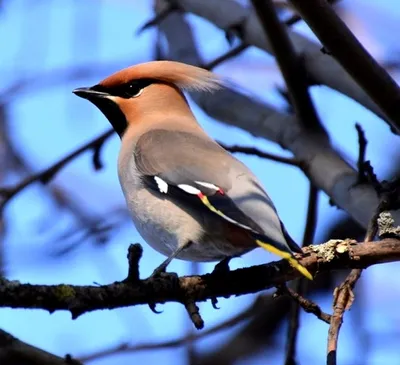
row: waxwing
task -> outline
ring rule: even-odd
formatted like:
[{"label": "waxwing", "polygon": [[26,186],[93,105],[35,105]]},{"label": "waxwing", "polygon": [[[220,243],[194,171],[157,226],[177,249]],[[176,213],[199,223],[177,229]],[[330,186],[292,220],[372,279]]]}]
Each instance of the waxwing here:
[{"label": "waxwing", "polygon": [[129,210],[137,230],[150,246],[168,257],[152,274],[156,275],[165,270],[173,258],[198,262],[219,261],[227,263],[230,258],[239,256],[257,247],[261,247],[285,259],[310,280],[312,275],[293,257],[293,252],[302,252],[286,231],[271,200],[253,173],[242,163],[216,143],[201,127],[194,116],[183,93],[184,90],[212,91],[221,87],[221,81],[215,74],[200,68],[172,61],[155,61],[128,67],[108,77],[93,87],[74,89],[75,94],[92,102],[107,118],[121,139],[121,148],[118,160],[118,175]]}]

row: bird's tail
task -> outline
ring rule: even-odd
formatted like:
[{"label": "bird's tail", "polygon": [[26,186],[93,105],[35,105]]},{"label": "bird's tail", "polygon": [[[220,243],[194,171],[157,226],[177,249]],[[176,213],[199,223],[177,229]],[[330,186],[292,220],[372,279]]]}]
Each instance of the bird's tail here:
[{"label": "bird's tail", "polygon": [[267,238],[257,233],[254,233],[253,236],[257,245],[274,254],[287,260],[291,266],[297,270],[309,280],[313,280],[313,277],[309,271],[305,267],[301,265],[298,261],[293,255],[293,254],[289,249],[282,245],[266,243]]}]

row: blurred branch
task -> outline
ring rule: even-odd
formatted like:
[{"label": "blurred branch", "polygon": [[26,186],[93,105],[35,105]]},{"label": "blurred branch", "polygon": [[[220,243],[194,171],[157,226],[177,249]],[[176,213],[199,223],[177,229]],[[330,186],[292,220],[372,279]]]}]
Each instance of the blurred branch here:
[{"label": "blurred branch", "polygon": [[210,70],[214,68],[220,64],[238,55],[249,47],[249,45],[243,42],[241,44],[231,49],[224,54],[211,61],[206,64],[201,66],[202,67],[208,70]]},{"label": "blurred branch", "polygon": [[0,363],[3,365],[15,365],[19,364],[28,365],[84,365],[79,361],[73,359],[68,355],[64,358],[59,357],[48,352],[28,344],[14,337],[10,334],[0,329]]},{"label": "blurred branch", "polygon": [[[277,111],[274,107],[251,98],[234,90],[226,87],[212,94],[206,93],[191,93],[192,98],[208,115],[228,125],[241,128],[257,137],[264,138],[275,142],[292,152],[295,158],[305,164],[303,170],[317,188],[324,191],[339,207],[345,210],[360,224],[366,227],[370,219],[379,203],[379,198],[374,186],[370,184],[357,185],[358,174],[339,154],[330,144],[328,140],[320,138],[304,129],[295,116]],[[191,64],[198,65],[203,64],[196,48],[191,30],[183,17],[180,13],[173,13],[160,24],[160,30],[165,36],[168,43],[168,58]],[[396,222],[400,222],[400,211],[391,214]],[[162,9],[164,1],[156,0],[156,9]],[[198,4],[202,6],[210,2],[206,0]],[[221,0],[224,4],[227,0]]]},{"label": "blurred branch", "polygon": [[248,147],[235,145],[229,146],[219,142],[217,143],[226,150],[232,153],[239,153],[256,156],[262,158],[268,159],[274,161],[294,166],[302,167],[302,162],[292,158],[284,157],[261,151],[259,149],[252,147]]},{"label": "blurred branch", "polygon": [[[289,321],[289,330],[286,353],[285,365],[292,365],[296,364],[296,349],[298,332],[300,325],[300,307],[302,307],[306,312],[315,314],[319,319],[323,320],[329,324],[330,320],[330,315],[326,315],[316,304],[303,298],[303,295],[307,290],[308,283],[302,278],[297,280],[294,286],[295,290],[286,287],[286,291],[295,301],[294,305],[292,305]],[[318,190],[310,181],[309,186],[309,191],[307,215],[302,244],[303,248],[313,243],[317,224],[318,192]]]},{"label": "blurred branch", "polygon": [[32,183],[40,181],[44,184],[46,184],[67,164],[86,151],[91,149],[94,151],[93,162],[95,168],[99,166],[99,150],[103,144],[115,132],[111,129],[97,137],[66,156],[48,168],[36,174],[31,175],[13,187],[0,188],[0,194],[3,198],[0,205],[0,212],[4,209],[5,205],[16,195]]},{"label": "blurred branch", "polygon": [[[6,187],[0,188],[0,195],[3,199],[0,204],[0,213],[10,200],[28,186],[39,181],[44,184],[46,184],[66,165],[80,155],[88,150],[93,150],[93,166],[96,171],[102,168],[100,156],[101,149],[107,139],[114,134],[114,130],[110,129],[99,136],[80,147],[46,169],[36,174],[31,175],[13,187]],[[258,149],[250,147],[238,146],[227,146],[220,143],[221,146],[232,153],[240,153],[249,154],[279,162],[297,166],[301,166],[301,162],[291,158],[282,157],[258,150]]]},{"label": "blurred branch", "polygon": [[[303,56],[304,66],[307,74],[314,83],[328,86],[355,100],[378,115],[383,116],[381,109],[376,105],[366,93],[347,73],[335,59],[321,52],[320,46],[307,38],[289,29],[288,34],[297,52]],[[241,30],[240,34],[243,41],[249,44],[263,49],[272,54],[272,50],[271,45],[266,38],[256,14],[252,12],[247,8],[236,1],[230,0],[204,0],[200,2],[197,0],[178,0],[178,3],[185,11],[193,13],[208,20],[216,26],[223,30],[228,29],[231,24],[241,23]],[[182,53],[180,57],[186,57],[190,58],[192,56]],[[177,14],[173,12],[164,22]]]},{"label": "blurred branch", "polygon": [[246,361],[241,361],[262,351],[264,355],[269,349],[276,349],[274,341],[274,336],[277,330],[290,307],[291,299],[286,296],[282,296],[278,297],[270,295],[261,296],[262,300],[262,306],[259,311],[247,323],[242,325],[231,337],[222,344],[218,346],[210,352],[204,353],[198,362],[199,365],[226,365],[235,364]]},{"label": "blurred branch", "polygon": [[287,87],[291,103],[298,118],[305,128],[322,133],[323,129],[316,112],[310,96],[308,92],[308,84],[302,58],[296,52],[290,40],[285,27],[280,21],[276,13],[272,0],[252,0],[252,4],[255,9],[275,57],[281,71]]},{"label": "blurred branch", "polygon": [[[22,284],[16,281],[10,281],[3,278],[0,282],[0,307],[43,309],[53,312],[57,310],[67,310],[71,312],[73,319],[87,312],[102,309],[108,309],[145,304],[176,302],[184,304],[188,299],[195,303],[218,297],[225,297],[242,295],[261,291],[297,278],[301,275],[289,265],[285,259],[277,262],[231,271],[223,275],[208,274],[200,276],[192,276],[178,277],[174,274],[168,274],[163,277],[140,280],[130,277],[122,281],[100,286],[54,285],[40,285]],[[363,268],[380,263],[400,261],[400,240],[394,239],[384,239],[377,244],[372,242],[368,243],[358,244],[350,240],[332,240],[320,245],[305,247],[303,257],[298,257],[300,263],[313,273],[317,274],[321,272],[347,268]],[[132,245],[129,251],[141,252],[140,245]],[[135,272],[136,269],[131,267],[128,272]],[[137,262],[130,257],[129,263]]]},{"label": "blurred branch", "polygon": [[230,328],[252,317],[261,310],[261,307],[264,302],[261,296],[254,301],[252,305],[241,312],[225,321],[210,328],[194,334],[186,334],[178,339],[156,342],[146,343],[133,345],[127,344],[123,344],[101,351],[91,354],[78,357],[84,363],[120,353],[132,353],[142,351],[156,350],[183,346],[213,334]]},{"label": "blurred branch", "polygon": [[330,4],[325,0],[310,0],[306,2],[302,0],[289,0],[300,14],[316,35],[332,55],[363,89],[368,95],[373,100],[389,119],[388,121],[393,131],[400,135],[400,89],[384,68],[380,66],[361,44],[335,12]]}]

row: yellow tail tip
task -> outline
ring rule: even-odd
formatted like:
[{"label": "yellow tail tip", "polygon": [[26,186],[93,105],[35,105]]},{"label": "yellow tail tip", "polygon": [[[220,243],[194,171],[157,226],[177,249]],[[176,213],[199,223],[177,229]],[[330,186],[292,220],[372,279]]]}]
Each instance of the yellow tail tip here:
[{"label": "yellow tail tip", "polygon": [[309,280],[313,280],[313,277],[309,271],[303,266],[288,252],[282,251],[270,244],[268,244],[259,240],[256,240],[256,242],[259,246],[272,253],[276,254],[276,255],[285,259],[288,260],[289,264],[298,271]]},{"label": "yellow tail tip", "polygon": [[308,279],[313,281],[313,277],[311,273],[295,259],[293,258],[292,257],[289,261],[290,265],[297,270]]}]

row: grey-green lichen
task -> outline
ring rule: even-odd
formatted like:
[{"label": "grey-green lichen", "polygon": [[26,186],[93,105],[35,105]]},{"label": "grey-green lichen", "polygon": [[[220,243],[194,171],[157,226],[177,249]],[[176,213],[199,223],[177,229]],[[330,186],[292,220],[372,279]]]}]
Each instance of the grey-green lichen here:
[{"label": "grey-green lichen", "polygon": [[332,239],[321,245],[310,245],[309,247],[312,251],[312,252],[316,253],[318,258],[323,260],[325,262],[329,262],[333,260],[337,254],[342,254],[349,251],[349,246],[356,241],[349,239],[342,240],[336,239]]},{"label": "grey-green lichen", "polygon": [[394,226],[394,222],[395,222],[390,212],[386,211],[381,213],[380,214],[377,220],[378,228],[378,234],[380,238],[384,236],[390,235],[392,236],[394,235],[400,237],[400,226]]}]

